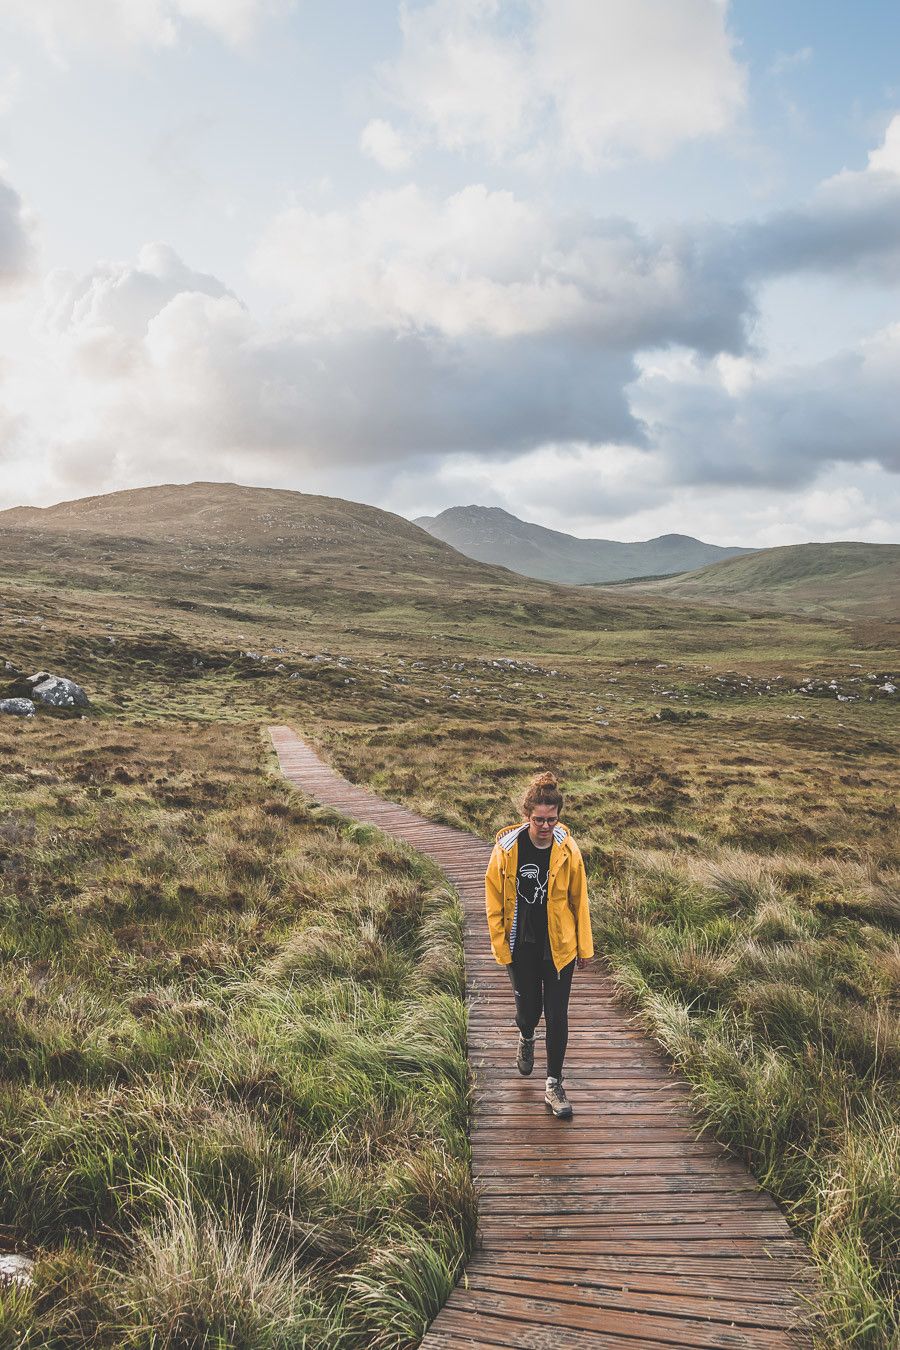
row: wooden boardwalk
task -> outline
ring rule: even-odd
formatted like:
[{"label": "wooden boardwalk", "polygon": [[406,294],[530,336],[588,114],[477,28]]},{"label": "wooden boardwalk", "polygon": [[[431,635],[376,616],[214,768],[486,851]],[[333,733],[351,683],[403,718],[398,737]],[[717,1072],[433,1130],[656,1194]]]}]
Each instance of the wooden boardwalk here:
[{"label": "wooden boardwalk", "polygon": [[688,1102],[688,1090],[662,1055],[615,1001],[613,987],[597,963],[574,976],[565,1082],[576,1113],[571,1121],[556,1120],[545,1107],[540,1026],[534,1076],[521,1079],[516,1070],[512,996],[505,974],[492,958],[487,934],[483,880],[491,846],[465,832],[437,824],[350,783],[324,764],[287,726],[269,730],[287,780],[325,804],[400,838],[437,862],[460,894],[464,910],[470,1059],[475,1081],[475,1107],[471,1127],[473,1169],[480,1193],[478,1244],[466,1273],[423,1340],[425,1350],[502,1347],[533,1350],[636,1350],[640,1347],[734,1347],[776,1350],[809,1344],[797,1328],[815,1291],[813,1269],[807,1248],[792,1236],[780,1209],[745,1169],[700,1128]]}]

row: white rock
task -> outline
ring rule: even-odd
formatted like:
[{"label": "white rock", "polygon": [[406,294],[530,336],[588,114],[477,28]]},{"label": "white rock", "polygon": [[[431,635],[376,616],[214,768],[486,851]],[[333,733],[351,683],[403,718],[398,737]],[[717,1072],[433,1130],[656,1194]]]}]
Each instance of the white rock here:
[{"label": "white rock", "polygon": [[4,1253],[0,1255],[0,1281],[16,1282],[30,1285],[34,1263],[33,1259],[20,1254]]}]

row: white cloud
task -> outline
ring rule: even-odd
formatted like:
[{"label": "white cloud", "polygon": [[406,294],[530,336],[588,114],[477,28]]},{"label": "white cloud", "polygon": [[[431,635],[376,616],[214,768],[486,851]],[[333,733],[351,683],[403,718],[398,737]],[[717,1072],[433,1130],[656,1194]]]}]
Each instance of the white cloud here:
[{"label": "white cloud", "polygon": [[727,4],[716,0],[572,0],[529,0],[515,8],[498,0],[432,0],[427,5],[401,7],[402,53],[381,71],[385,92],[421,131],[452,151],[480,147],[496,158],[516,153],[537,158],[560,155],[589,167],[632,156],[658,158],[688,139],[721,133],[730,126],[745,100],[745,71],[734,58],[727,26]]},{"label": "white cloud", "polygon": [[165,48],[177,44],[185,23],[197,23],[227,43],[237,45],[247,40],[266,16],[286,11],[293,0],[76,0],[4,0],[1,21],[34,33],[41,39],[52,58],[64,66],[72,56],[88,52],[119,55],[140,47]]},{"label": "white cloud", "polygon": [[589,166],[632,154],[655,159],[684,141],[725,131],[745,101],[745,74],[734,58],[727,28],[727,5],[713,0],[602,0],[540,0],[535,32],[534,61],[538,84],[547,90],[554,104],[561,145],[566,155]]},{"label": "white cloud", "polygon": [[745,358],[704,360],[685,350],[646,356],[637,372],[632,353],[584,341],[584,332],[559,330],[504,337],[367,327],[336,331],[262,328],[220,282],[189,270],[169,249],[145,249],[136,268],[100,269],[58,295],[29,403],[6,402],[10,417],[26,417],[36,445],[51,445],[54,471],[88,491],[102,490],[113,473],[134,482],[149,463],[170,474],[184,461],[216,473],[227,462],[249,481],[284,467],[394,466],[448,457],[451,463],[505,464],[499,483],[516,483],[517,509],[575,510],[578,521],[623,519],[688,487],[703,492],[742,489],[795,492],[835,464],[879,465],[900,473],[900,423],[894,389],[900,354],[900,324],[885,330],[854,349],[812,366],[778,369]]},{"label": "white cloud", "polygon": [[18,67],[8,66],[0,75],[0,114],[7,114],[18,100],[22,87],[22,72]]},{"label": "white cloud", "polygon": [[404,43],[401,58],[383,72],[386,86],[399,106],[408,110],[444,147],[457,150],[479,143],[498,156],[511,149],[521,136],[533,94],[526,51],[522,41],[506,32],[495,32],[495,25],[501,17],[501,0],[436,0],[417,8],[401,3],[400,22]]},{"label": "white cloud", "polygon": [[408,138],[399,133],[391,124],[383,119],[374,119],[367,124],[361,135],[360,141],[361,149],[385,170],[392,172],[403,170],[411,164],[413,156],[412,147]]},{"label": "white cloud", "polygon": [[169,245],[154,243],[143,246],[135,265],[121,262],[100,262],[86,275],[79,277],[63,271],[51,272],[45,284],[45,302],[42,317],[44,323],[59,332],[67,331],[77,336],[93,336],[100,330],[112,330],[124,339],[136,340],[143,337],[152,318],[159,313],[168,301],[183,292],[198,292],[215,297],[227,295],[227,288],[214,277],[188,269]]},{"label": "white cloud", "polygon": [[[226,478],[332,492],[416,513],[474,499],[573,533],[641,539],[676,529],[721,543],[776,544],[810,537],[894,539],[900,514],[900,426],[893,389],[900,356],[900,326],[886,330],[854,350],[812,367],[776,370],[748,357],[702,361],[684,349],[646,356],[637,375],[630,357],[584,345],[579,334],[457,339],[377,329],[331,333],[265,329],[215,278],[204,278],[158,245],[119,273],[119,289],[106,268],[93,269],[90,284],[71,285],[49,324],[28,335],[28,362],[1,372],[7,451],[43,489],[30,499],[46,500],[166,479]],[[145,281],[158,273],[171,282],[154,293]],[[21,499],[7,477],[7,504]]]},{"label": "white cloud", "polygon": [[635,373],[629,353],[586,349],[577,338],[560,334],[497,342],[476,336],[460,343],[435,334],[378,329],[307,333],[280,323],[277,330],[262,328],[220,282],[189,270],[171,251],[155,246],[142,252],[137,266],[98,266],[84,279],[52,277],[40,327],[30,333],[31,352],[10,386],[9,415],[23,418],[36,463],[48,458],[54,475],[67,474],[67,486],[97,492],[125,478],[135,481],[150,464],[159,475],[186,461],[198,465],[240,462],[244,478],[254,479],[253,465],[375,464],[470,450],[502,458],[558,436],[573,440],[598,435],[626,440],[641,435],[627,408],[622,390]]},{"label": "white cloud", "polygon": [[711,351],[742,346],[744,321],[751,306],[739,278],[686,229],[645,238],[627,221],[599,219],[586,214],[558,218],[508,193],[473,184],[440,200],[412,185],[369,195],[352,211],[319,213],[299,206],[278,215],[262,239],[250,267],[258,280],[283,288],[291,321],[308,331],[380,328],[433,331],[454,339],[472,335],[506,339],[543,334],[579,335],[582,343],[624,349],[681,341]]},{"label": "white cloud", "polygon": [[894,114],[885,132],[885,136],[881,146],[870,152],[868,156],[868,170],[873,173],[900,176],[900,114]]},{"label": "white cloud", "polygon": [[667,485],[643,507],[618,521],[616,538],[644,539],[671,531],[687,533],[716,544],[765,548],[816,540],[863,540],[896,544],[900,519],[900,478],[873,464],[833,466],[822,471],[812,491],[807,485],[773,494],[769,489],[722,485]]},{"label": "white cloud", "polygon": [[237,46],[249,40],[263,21],[267,18],[285,13],[292,7],[293,0],[171,0],[174,10],[186,19],[202,25],[231,45]]}]

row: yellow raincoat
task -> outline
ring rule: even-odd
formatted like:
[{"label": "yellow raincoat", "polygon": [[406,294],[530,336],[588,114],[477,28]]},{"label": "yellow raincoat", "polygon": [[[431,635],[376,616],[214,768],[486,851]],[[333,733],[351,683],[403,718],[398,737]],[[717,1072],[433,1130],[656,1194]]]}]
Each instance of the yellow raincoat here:
[{"label": "yellow raincoat", "polygon": [[[547,905],[548,938],[554,964],[558,972],[575,957],[589,958],[594,955],[584,863],[580,850],[565,826],[559,823],[554,827],[549,862]],[[498,964],[509,965],[512,959],[511,947],[517,920],[516,882],[518,863],[518,835],[528,824],[522,823],[499,831],[485,877],[486,909],[492,949]]]}]

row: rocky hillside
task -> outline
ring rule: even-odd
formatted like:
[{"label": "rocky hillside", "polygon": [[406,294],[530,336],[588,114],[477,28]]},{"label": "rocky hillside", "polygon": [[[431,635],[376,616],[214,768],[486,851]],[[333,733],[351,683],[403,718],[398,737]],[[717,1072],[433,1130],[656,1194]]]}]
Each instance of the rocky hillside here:
[{"label": "rocky hillside", "polygon": [[664,575],[693,570],[718,560],[752,552],[748,549],[715,546],[685,535],[669,534],[641,542],[628,543],[601,539],[583,539],[524,521],[500,508],[468,506],[449,508],[436,517],[418,517],[414,523],[473,559],[504,566],[529,577],[571,584],[579,584]]}]

